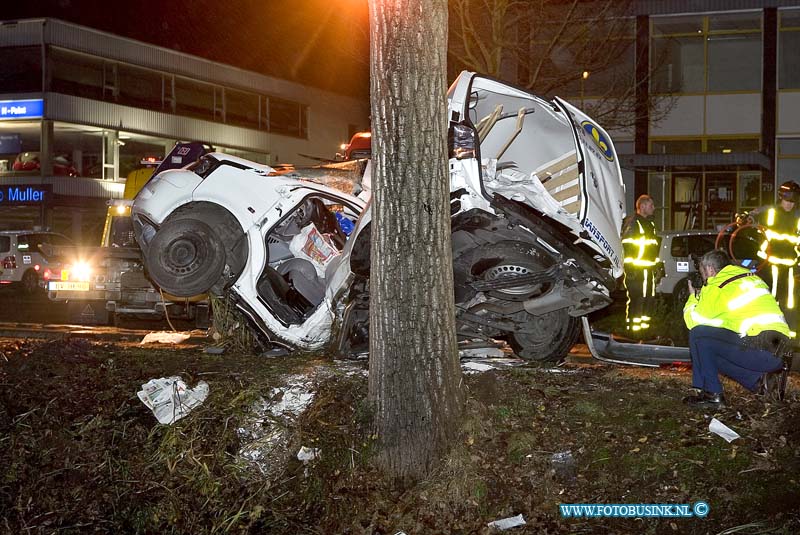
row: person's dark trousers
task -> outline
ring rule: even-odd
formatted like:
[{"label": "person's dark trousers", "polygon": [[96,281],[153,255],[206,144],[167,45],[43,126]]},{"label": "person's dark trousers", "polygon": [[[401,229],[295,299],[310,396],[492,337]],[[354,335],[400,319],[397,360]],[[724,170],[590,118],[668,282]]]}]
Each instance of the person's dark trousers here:
[{"label": "person's dark trousers", "polygon": [[628,331],[639,331],[641,318],[645,313],[646,292],[644,286],[645,282],[642,270],[634,268],[629,268],[625,270],[625,283],[628,293],[628,300],[626,312],[626,324]]},{"label": "person's dark trousers", "polygon": [[722,387],[719,377],[719,373],[726,375],[751,391],[755,391],[760,377],[765,373],[779,370],[782,366],[781,360],[768,351],[745,347],[743,339],[736,333],[727,329],[707,326],[695,326],[689,333],[690,352],[692,361],[692,386],[713,393],[722,393]]},{"label": "person's dark trousers", "polygon": [[760,277],[764,280],[773,292],[790,329],[794,331],[798,331],[798,302],[797,291],[798,287],[794,285],[794,304],[792,308],[788,308],[788,298],[789,294],[792,289],[789,284],[790,274],[793,276],[798,273],[798,265],[792,270],[787,266],[777,265],[777,279],[773,279],[773,266],[768,265],[758,273]]}]

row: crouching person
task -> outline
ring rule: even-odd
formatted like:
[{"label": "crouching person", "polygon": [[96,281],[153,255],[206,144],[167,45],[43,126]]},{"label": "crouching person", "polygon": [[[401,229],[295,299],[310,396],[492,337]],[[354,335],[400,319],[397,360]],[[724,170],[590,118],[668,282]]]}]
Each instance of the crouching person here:
[{"label": "crouching person", "polygon": [[693,371],[692,385],[700,392],[683,400],[694,408],[707,408],[724,407],[725,401],[719,375],[724,374],[754,393],[770,383],[782,366],[782,362],[774,353],[788,342],[789,328],[777,302],[762,279],[744,268],[730,264],[730,259],[721,249],[707,252],[700,260],[699,266],[705,285],[698,289],[689,284],[690,295],[684,308],[684,320],[690,331],[689,340]]}]

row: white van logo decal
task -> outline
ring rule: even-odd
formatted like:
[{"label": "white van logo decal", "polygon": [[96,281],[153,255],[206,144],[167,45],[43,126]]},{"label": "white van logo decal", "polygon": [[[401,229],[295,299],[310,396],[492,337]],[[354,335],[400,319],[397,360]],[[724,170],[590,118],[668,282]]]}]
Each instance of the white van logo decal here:
[{"label": "white van logo decal", "polygon": [[591,136],[594,143],[600,150],[604,157],[610,162],[614,161],[614,155],[610,144],[605,136],[597,127],[589,121],[583,121],[581,125],[585,132]]}]

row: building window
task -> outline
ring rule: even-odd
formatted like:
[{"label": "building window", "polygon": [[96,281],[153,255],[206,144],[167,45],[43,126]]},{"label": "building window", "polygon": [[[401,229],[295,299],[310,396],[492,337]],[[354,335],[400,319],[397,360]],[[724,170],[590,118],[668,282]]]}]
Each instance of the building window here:
[{"label": "building window", "polygon": [[104,91],[104,61],[98,58],[51,47],[49,56],[50,82],[51,91],[98,100],[102,100]]},{"label": "building window", "polygon": [[651,90],[656,93],[685,93],[747,91],[759,91],[761,86],[762,51],[761,16],[759,11],[705,16],[653,17],[652,22],[651,66],[653,70],[651,78]]},{"label": "building window", "polygon": [[155,110],[163,110],[162,97],[162,73],[124,64],[119,64],[117,72],[118,78],[117,102],[124,105]]},{"label": "building window", "polygon": [[259,96],[255,94],[229,89],[225,89],[225,99],[226,123],[243,127],[257,129],[259,126]]},{"label": "building window", "polygon": [[0,91],[5,93],[16,92],[37,92],[42,90],[41,48],[36,46],[18,47],[0,48],[0,84]]},{"label": "building window", "polygon": [[760,148],[760,138],[708,138],[706,142],[706,148],[704,152],[717,153],[757,152]]},{"label": "building window", "polygon": [[761,75],[762,41],[760,33],[734,33],[728,34],[711,35],[707,38],[708,54],[708,92],[714,92],[739,90],[760,91],[761,85]]},{"label": "building window", "polygon": [[685,93],[702,92],[704,88],[704,41],[703,37],[686,36],[684,37],[671,37],[656,39],[652,48],[654,71],[651,80],[652,90],[657,93]]},{"label": "building window", "polygon": [[555,22],[545,22],[537,26],[529,53],[531,63],[528,68],[538,73],[534,89],[539,94],[556,94],[563,97],[595,98],[624,96],[630,93],[634,83],[635,61],[635,45],[634,18],[611,18],[600,21],[590,15],[574,17],[572,24],[565,28],[554,12]]},{"label": "building window", "polygon": [[792,138],[788,139],[778,139],[777,182],[778,184],[790,180],[800,182],[800,138]]},{"label": "building window", "polygon": [[[263,129],[274,133],[303,138],[308,137],[308,107],[295,101],[232,89],[123,63],[108,61],[87,55],[52,47],[49,56],[49,90],[96,100],[105,100],[128,106],[171,113],[253,129]],[[23,86],[37,80],[38,85],[31,90],[38,91],[41,87],[40,71],[34,72],[36,67],[32,52],[40,49],[31,46],[31,51],[24,53],[31,56],[30,71],[16,77],[15,82]],[[15,49],[0,49],[0,60],[6,51]],[[12,54],[7,63],[13,65]]]},{"label": "building window", "polygon": [[268,114],[267,119],[268,130],[273,133],[289,135],[289,136],[307,138],[307,107],[299,103],[270,96],[267,99]]},{"label": "building window", "polygon": [[779,68],[778,79],[778,89],[800,89],[800,56],[798,52],[800,48],[800,10],[780,10],[780,21],[778,59]]},{"label": "building window", "polygon": [[587,97],[621,96],[631,91],[634,82],[635,46],[634,39],[618,39],[609,41],[608,46],[612,49],[611,58],[606,65],[601,65],[601,69],[594,71],[589,67],[584,71],[587,77],[583,78],[582,96]]},{"label": "building window", "polygon": [[215,99],[214,86],[180,77],[175,76],[175,113],[182,115],[208,120],[214,120],[215,112]]}]

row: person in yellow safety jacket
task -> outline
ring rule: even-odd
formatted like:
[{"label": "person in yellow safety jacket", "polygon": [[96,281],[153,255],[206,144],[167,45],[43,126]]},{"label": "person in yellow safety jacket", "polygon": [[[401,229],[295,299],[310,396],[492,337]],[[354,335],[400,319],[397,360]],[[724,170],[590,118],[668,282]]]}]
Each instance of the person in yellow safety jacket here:
[{"label": "person in yellow safety jacket", "polygon": [[649,329],[654,301],[656,280],[655,279],[656,267],[659,262],[658,255],[659,243],[652,217],[655,209],[653,199],[648,195],[641,195],[636,201],[636,213],[624,222],[621,235],[624,252],[625,283],[628,291],[628,300],[626,314],[626,325],[630,334],[635,337],[643,337]]},{"label": "person in yellow safety jacket", "polygon": [[771,287],[772,294],[779,302],[792,332],[791,336],[795,338],[798,325],[797,302],[795,286],[796,267],[800,256],[798,249],[800,242],[800,220],[797,209],[797,203],[800,198],[800,184],[790,181],[782,184],[778,191],[778,201],[777,205],[756,210],[753,215],[758,216],[758,221],[766,230],[764,239],[757,254],[761,258],[767,261],[767,267],[762,270],[763,277]]},{"label": "person in yellow safety jacket", "polygon": [[725,402],[718,373],[726,375],[749,390],[768,394],[769,378],[782,368],[782,361],[775,355],[789,344],[789,328],[779,307],[765,282],[750,270],[730,263],[730,257],[722,250],[711,250],[700,259],[699,268],[705,283],[701,289],[694,288],[689,281],[690,294],[684,307],[684,320],[689,330],[689,341],[692,364],[692,386],[700,391],[697,395],[687,397],[683,400],[693,408],[711,408],[724,406]]}]

